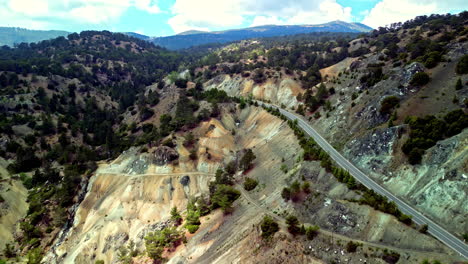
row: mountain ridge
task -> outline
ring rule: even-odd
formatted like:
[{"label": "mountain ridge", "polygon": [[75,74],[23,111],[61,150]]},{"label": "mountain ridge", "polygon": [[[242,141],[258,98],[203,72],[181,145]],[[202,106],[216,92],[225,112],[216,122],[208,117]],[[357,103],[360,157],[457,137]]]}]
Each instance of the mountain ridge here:
[{"label": "mountain ridge", "polygon": [[24,42],[30,43],[33,42],[37,42],[42,40],[51,39],[62,36],[66,36],[72,33],[67,31],[59,30],[34,30],[18,27],[0,27],[0,35],[2,36],[0,39],[0,46],[6,45],[11,46]]},{"label": "mountain ridge", "polygon": [[373,29],[361,23],[350,23],[338,20],[322,24],[292,25],[264,25],[255,27],[236,29],[232,29],[223,31],[205,32],[198,32],[194,34],[179,34],[171,36],[161,37],[155,37],[150,40],[155,44],[173,50],[188,48],[199,45],[214,43],[224,43],[246,39],[254,38],[282,36],[311,33],[320,32],[338,32],[351,33],[368,32]]}]

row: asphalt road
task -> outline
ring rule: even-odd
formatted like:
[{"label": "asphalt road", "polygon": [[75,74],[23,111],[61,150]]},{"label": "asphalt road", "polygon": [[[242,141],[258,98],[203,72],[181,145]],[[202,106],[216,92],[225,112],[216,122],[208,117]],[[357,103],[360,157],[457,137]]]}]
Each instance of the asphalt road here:
[{"label": "asphalt road", "polygon": [[345,158],[335,149],[316,131],[308,124],[296,115],[276,106],[259,102],[260,104],[264,104],[267,106],[278,108],[282,114],[291,120],[298,120],[298,125],[322,147],[339,166],[345,169],[361,183],[368,188],[369,188],[395,202],[403,213],[412,216],[412,220],[419,225],[427,224],[429,233],[454,250],[468,260],[468,246],[461,240],[450,233],[433,221],[388,191],[358,169],[349,161]]}]

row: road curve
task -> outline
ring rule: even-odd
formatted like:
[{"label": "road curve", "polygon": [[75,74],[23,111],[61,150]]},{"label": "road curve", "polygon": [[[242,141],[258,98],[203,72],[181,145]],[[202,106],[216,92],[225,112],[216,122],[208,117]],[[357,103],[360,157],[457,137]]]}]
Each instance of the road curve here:
[{"label": "road curve", "polygon": [[303,119],[288,111],[273,105],[261,102],[259,104],[279,109],[280,113],[287,117],[291,121],[297,120],[299,127],[306,133],[313,138],[322,149],[327,152],[334,161],[341,167],[345,169],[362,184],[367,187],[395,202],[403,213],[412,216],[413,221],[420,225],[427,224],[429,233],[457,252],[466,259],[468,259],[468,246],[463,241],[456,237],[436,223],[399,198],[394,195],[374,181],[356,167],[335,149],[316,131],[307,123]]}]

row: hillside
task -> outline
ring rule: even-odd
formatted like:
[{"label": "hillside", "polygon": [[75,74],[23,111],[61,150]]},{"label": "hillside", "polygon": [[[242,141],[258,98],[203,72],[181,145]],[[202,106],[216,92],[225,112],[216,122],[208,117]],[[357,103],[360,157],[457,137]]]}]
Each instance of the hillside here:
[{"label": "hillside", "polygon": [[[179,52],[169,50],[134,36],[106,31],[90,31],[0,50],[0,263],[365,263],[400,263],[421,264],[425,260],[432,262],[463,263],[464,257],[428,233],[427,226],[417,224],[394,203],[360,184],[292,121],[287,121],[277,111],[259,106],[259,101],[268,102],[298,114],[348,159],[378,183],[461,239],[466,239],[468,208],[462,197],[466,196],[468,104],[468,11],[455,15],[437,15],[421,17],[367,33],[322,32],[241,40],[227,44],[203,45]],[[268,26],[250,29],[254,32],[279,32],[283,29]],[[178,36],[183,38],[205,35],[198,33]],[[352,30],[361,31],[361,25],[354,24]],[[340,30],[342,22],[332,22]]]}]

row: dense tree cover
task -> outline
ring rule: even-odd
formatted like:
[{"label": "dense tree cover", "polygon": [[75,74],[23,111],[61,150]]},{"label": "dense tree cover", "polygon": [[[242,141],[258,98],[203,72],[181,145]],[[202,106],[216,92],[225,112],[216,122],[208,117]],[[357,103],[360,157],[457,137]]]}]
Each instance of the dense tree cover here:
[{"label": "dense tree cover", "polygon": [[327,67],[340,61],[348,56],[347,48],[349,40],[358,35],[351,33],[317,33],[315,34],[308,34],[286,37],[280,37],[257,39],[254,41],[248,41],[247,45],[243,42],[231,44],[205,56],[196,63],[192,65],[193,71],[198,67],[207,67],[203,73],[199,72],[197,76],[202,76],[206,79],[212,78],[214,74],[224,73],[229,74],[238,74],[242,73],[244,77],[251,76],[254,81],[259,84],[272,77],[264,71],[264,68],[274,69],[278,71],[281,67],[285,68],[286,74],[291,74],[295,70],[306,71],[307,75],[299,77],[307,89],[319,83],[322,77],[319,72],[320,68]]},{"label": "dense tree cover", "polygon": [[411,130],[410,133],[410,138],[406,141],[402,147],[402,151],[407,155],[410,163],[412,164],[416,164],[420,163],[425,150],[435,145],[440,140],[455,135],[459,133],[468,126],[468,115],[463,110],[459,109],[448,113],[443,118],[439,119],[434,116],[419,117],[407,117],[405,121],[409,126]]},{"label": "dense tree cover", "polygon": [[[84,85],[95,87],[107,92],[115,100],[121,103],[121,108],[124,109],[132,105],[138,93],[142,91],[142,88],[159,80],[167,73],[176,69],[183,61],[183,57],[179,53],[171,52],[147,42],[122,34],[103,31],[84,31],[79,34],[73,33],[66,38],[62,37],[37,43],[28,44],[24,43],[15,48],[4,47],[0,48],[0,71],[7,71],[22,74],[32,73],[43,76],[58,75],[69,78],[77,78]],[[124,48],[123,43],[128,43]],[[10,84],[15,80],[9,80]]]}]

